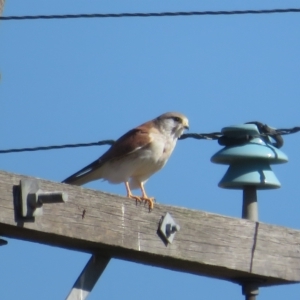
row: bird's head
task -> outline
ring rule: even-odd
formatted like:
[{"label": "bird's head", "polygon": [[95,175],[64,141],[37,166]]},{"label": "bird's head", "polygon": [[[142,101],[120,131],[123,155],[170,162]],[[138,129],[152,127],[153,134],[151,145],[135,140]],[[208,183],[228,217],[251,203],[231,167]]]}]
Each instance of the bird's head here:
[{"label": "bird's head", "polygon": [[180,113],[173,112],[169,112],[164,114],[157,117],[155,121],[161,130],[171,132],[177,138],[179,138],[182,134],[185,129],[189,129],[189,123],[187,117]]}]

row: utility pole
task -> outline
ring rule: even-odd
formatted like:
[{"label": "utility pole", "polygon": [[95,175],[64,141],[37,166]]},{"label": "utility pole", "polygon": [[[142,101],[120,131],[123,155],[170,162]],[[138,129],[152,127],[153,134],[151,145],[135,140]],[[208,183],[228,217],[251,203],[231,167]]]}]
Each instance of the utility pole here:
[{"label": "utility pole", "polygon": [[4,6],[5,0],[0,0],[0,17],[2,15],[4,8]]}]

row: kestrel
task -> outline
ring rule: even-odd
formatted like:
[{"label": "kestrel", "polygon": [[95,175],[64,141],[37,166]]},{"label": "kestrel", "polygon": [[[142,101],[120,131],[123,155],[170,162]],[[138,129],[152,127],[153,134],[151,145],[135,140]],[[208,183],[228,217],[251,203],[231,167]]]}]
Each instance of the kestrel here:
[{"label": "kestrel", "polygon": [[[122,136],[98,159],[66,179],[62,182],[70,184],[81,185],[98,179],[102,179],[114,184],[120,183],[124,182],[127,192],[127,197],[131,198],[137,201],[145,201],[149,203],[149,210],[153,209],[154,201],[154,197],[148,197],[144,189],[144,185],[151,175],[160,170],[166,163],[175,147],[177,140],[182,134],[184,130],[189,128],[188,120],[183,114],[172,112],[168,112],[129,131]],[[132,194],[131,189],[136,189],[141,188],[142,196],[136,196]]]}]

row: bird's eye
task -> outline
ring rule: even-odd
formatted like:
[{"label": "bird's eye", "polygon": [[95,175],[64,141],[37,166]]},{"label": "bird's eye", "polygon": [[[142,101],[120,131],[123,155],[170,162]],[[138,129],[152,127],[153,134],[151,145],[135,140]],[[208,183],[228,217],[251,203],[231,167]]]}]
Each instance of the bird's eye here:
[{"label": "bird's eye", "polygon": [[177,117],[173,117],[173,120],[180,123],[182,122],[181,118]]}]

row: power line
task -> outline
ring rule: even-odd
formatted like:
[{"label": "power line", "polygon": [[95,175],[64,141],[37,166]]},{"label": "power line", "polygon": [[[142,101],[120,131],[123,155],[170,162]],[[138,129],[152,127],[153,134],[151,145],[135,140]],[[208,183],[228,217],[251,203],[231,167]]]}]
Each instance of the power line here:
[{"label": "power line", "polygon": [[[264,124],[264,130],[259,132],[261,133],[257,136],[251,136],[241,139],[228,139],[224,140],[222,132],[205,133],[201,134],[197,133],[191,133],[183,134],[178,140],[183,140],[188,138],[210,140],[218,140],[221,145],[227,145],[240,144],[250,140],[257,137],[270,137],[274,138],[278,145],[275,144],[273,145],[279,148],[283,145],[283,139],[281,144],[278,141],[278,137],[281,137],[281,135],[285,135],[300,132],[300,127],[295,127],[288,129],[276,129],[278,130],[272,129],[270,132],[270,127]],[[113,145],[115,141],[113,140],[104,140],[102,141],[89,143],[67,144],[63,145],[45,146],[28,148],[8,149],[4,150],[0,150],[0,154],[22,152],[28,152],[46,150],[69,148],[87,147],[92,146]]]},{"label": "power line", "polygon": [[[10,153],[25,152],[41,151],[46,150],[62,149],[67,148],[72,148],[85,147],[94,146],[111,145],[115,143],[115,141],[113,140],[105,140],[101,141],[88,143],[68,144],[61,145],[45,146],[34,147],[28,148],[20,148],[10,149],[0,150],[0,154]],[[202,134],[192,133],[188,134],[184,134],[179,138],[182,139],[191,138],[198,139],[215,140],[222,136],[222,133],[220,133],[214,132],[216,133]]]},{"label": "power line", "polygon": [[114,13],[102,14],[98,13],[94,14],[77,14],[55,15],[44,15],[10,16],[4,16],[0,17],[0,20],[6,21],[13,20],[26,20],[49,19],[68,19],[91,18],[111,18],[134,17],[165,17],[188,16],[211,15],[234,15],[257,14],[263,14],[286,13],[300,13],[300,8],[289,8],[287,9],[275,9],[253,10],[245,10],[223,11],[202,11],[180,12],[171,12],[149,13]]},{"label": "power line", "polygon": [[60,149],[67,148],[74,148],[81,147],[96,146],[107,145],[111,145],[116,141],[112,140],[103,140],[103,141],[88,143],[68,144],[63,145],[45,146],[36,147],[28,148],[10,149],[4,150],[0,150],[0,154],[8,153],[23,152],[28,152],[46,150]]}]

